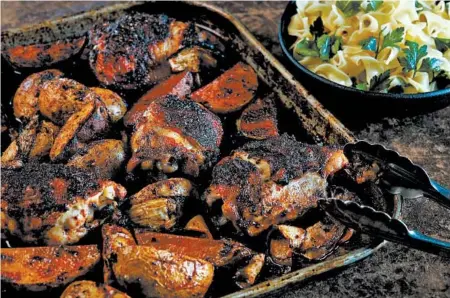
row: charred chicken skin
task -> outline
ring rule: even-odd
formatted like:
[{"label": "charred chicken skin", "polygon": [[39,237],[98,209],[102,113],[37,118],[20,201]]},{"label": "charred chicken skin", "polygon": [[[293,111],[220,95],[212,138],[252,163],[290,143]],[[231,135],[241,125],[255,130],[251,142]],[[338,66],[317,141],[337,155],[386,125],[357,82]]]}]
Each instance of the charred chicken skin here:
[{"label": "charred chicken skin", "polygon": [[123,15],[115,21],[98,26],[90,32],[90,42],[92,49],[90,53],[90,65],[97,78],[102,84],[122,89],[134,89],[150,85],[170,75],[171,70],[167,59],[179,50],[192,42],[195,32],[193,24],[177,21],[165,15],[150,15],[141,13]]},{"label": "charred chicken skin", "polygon": [[249,143],[234,152],[232,156],[224,158],[214,168],[211,184],[204,194],[204,199],[209,206],[215,209],[213,205],[220,204],[220,213],[214,215],[214,220],[217,225],[222,225],[229,221],[239,230],[244,231],[251,236],[256,236],[273,225],[296,219],[304,214],[308,210],[317,206],[317,200],[326,195],[327,177],[345,166],[347,161],[341,150],[334,148],[303,144],[286,135]]},{"label": "charred chicken skin", "polygon": [[188,100],[182,100],[175,96],[169,96],[151,102],[144,115],[145,119],[139,123],[131,137],[131,143],[132,156],[127,165],[127,171],[131,172],[139,165],[144,169],[151,169],[155,168],[164,173],[172,173],[178,171],[195,177],[199,176],[200,171],[211,166],[218,156],[220,143],[222,139],[223,131],[220,119],[201,105]]},{"label": "charred chicken skin", "polygon": [[29,243],[44,243],[51,245],[72,244],[77,242],[91,230],[99,224],[96,213],[108,207],[114,209],[117,203],[114,199],[123,199],[127,191],[120,185],[108,180],[98,180],[93,173],[87,172],[74,168],[61,165],[37,164],[25,164],[20,170],[2,170],[2,179],[1,227],[3,232],[19,237],[23,241]]}]

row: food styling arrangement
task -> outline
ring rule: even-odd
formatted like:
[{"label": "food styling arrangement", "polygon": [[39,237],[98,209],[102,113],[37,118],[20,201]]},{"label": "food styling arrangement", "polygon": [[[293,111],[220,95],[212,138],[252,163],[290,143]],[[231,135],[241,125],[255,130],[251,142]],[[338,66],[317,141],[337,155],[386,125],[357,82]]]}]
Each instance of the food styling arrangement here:
[{"label": "food styling arrangement", "polygon": [[[425,197],[450,210],[450,192],[429,177],[424,170],[396,152],[380,145],[355,140],[350,132],[308,92],[235,18],[209,3],[177,2],[177,12],[172,11],[170,2],[151,3],[122,3],[36,25],[2,32],[2,79],[1,230],[2,234],[1,267],[2,295],[8,296],[69,297],[247,297],[269,294],[313,276],[361,261],[390,241],[450,259],[450,243],[409,229],[401,219],[402,200]],[[417,3],[413,13],[408,5],[384,1],[297,1],[297,14],[290,16],[289,33],[297,39],[289,48],[294,58],[312,72],[328,80],[362,91],[407,93],[438,92],[448,87],[450,71],[450,5],[444,1]]]}]

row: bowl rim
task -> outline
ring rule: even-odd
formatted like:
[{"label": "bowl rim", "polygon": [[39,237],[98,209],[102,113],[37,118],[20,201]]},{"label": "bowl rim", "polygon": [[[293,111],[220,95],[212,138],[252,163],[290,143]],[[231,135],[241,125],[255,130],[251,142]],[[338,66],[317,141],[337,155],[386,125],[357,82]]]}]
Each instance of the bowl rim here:
[{"label": "bowl rim", "polygon": [[409,94],[401,93],[384,93],[372,91],[366,91],[357,89],[357,88],[345,86],[332,81],[317,74],[310,70],[295,59],[291,51],[287,45],[284,37],[287,32],[288,23],[294,14],[290,15],[291,6],[296,6],[296,0],[290,0],[286,6],[281,17],[278,29],[278,37],[283,53],[295,67],[312,78],[332,87],[340,89],[343,91],[355,93],[361,95],[369,95],[373,97],[378,97],[396,99],[404,99],[411,100],[426,99],[438,97],[445,95],[450,95],[450,88],[420,93],[413,93]]}]

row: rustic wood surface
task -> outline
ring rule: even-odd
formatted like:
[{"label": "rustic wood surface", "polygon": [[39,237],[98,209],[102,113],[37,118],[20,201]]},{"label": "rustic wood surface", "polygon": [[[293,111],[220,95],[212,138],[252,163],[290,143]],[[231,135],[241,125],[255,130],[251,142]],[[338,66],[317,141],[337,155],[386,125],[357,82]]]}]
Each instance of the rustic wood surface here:
[{"label": "rustic wood surface", "polygon": [[[285,290],[277,295],[284,297],[401,297],[450,297],[450,260],[405,248],[394,244],[390,244],[370,258],[350,268],[329,274],[318,279]],[[397,150],[425,168],[434,179],[450,188],[450,106],[439,111],[420,116],[401,119],[388,118],[360,127],[350,127],[358,138],[381,143]],[[263,43],[273,54],[283,61],[277,38],[277,25],[287,2],[220,2],[220,6],[232,13],[246,25]],[[69,15],[82,11],[107,5],[112,2],[1,2],[1,20],[2,28],[10,28],[35,23],[52,18]],[[412,228],[418,229],[432,236],[450,240],[450,213],[428,200],[407,201],[404,219]]]}]

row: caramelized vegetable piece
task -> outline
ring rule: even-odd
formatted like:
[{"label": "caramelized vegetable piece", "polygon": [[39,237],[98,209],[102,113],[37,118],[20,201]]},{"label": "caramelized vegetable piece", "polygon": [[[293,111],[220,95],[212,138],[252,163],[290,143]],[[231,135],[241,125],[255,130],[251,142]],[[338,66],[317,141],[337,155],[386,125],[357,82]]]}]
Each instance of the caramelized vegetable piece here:
[{"label": "caramelized vegetable piece", "polygon": [[50,65],[70,58],[80,52],[85,42],[86,38],[85,37],[81,37],[71,40],[59,40],[52,43],[28,45],[23,46],[23,45],[16,46],[5,50],[3,54],[15,67],[32,67],[36,68]]},{"label": "caramelized vegetable piece", "polygon": [[292,266],[292,261],[293,251],[288,240],[284,239],[272,239],[270,242],[269,247],[269,251],[273,261],[278,264],[281,265],[288,266]]},{"label": "caramelized vegetable piece", "polygon": [[1,253],[1,280],[19,288],[25,288],[32,291],[42,291],[47,289],[64,285],[85,274],[95,266],[100,261],[100,252],[96,245],[86,245],[84,246],[50,247],[9,248],[2,248]]},{"label": "caramelized vegetable piece", "polygon": [[46,120],[42,121],[34,143],[33,147],[30,152],[29,157],[32,158],[40,158],[48,155],[54,142],[56,138],[60,128],[52,123]]},{"label": "caramelized vegetable piece", "polygon": [[204,234],[206,238],[213,239],[212,234],[211,234],[207,225],[204,219],[201,215],[198,215],[194,217],[186,224],[185,229],[186,230],[200,232]]},{"label": "caramelized vegetable piece", "polygon": [[85,105],[87,100],[86,97],[90,92],[88,88],[81,84],[71,79],[63,78],[55,78],[44,83],[41,88],[38,100],[39,112],[57,125],[63,125],[72,114],[80,110]]},{"label": "caramelized vegetable piece", "polygon": [[81,281],[77,281],[70,284],[64,291],[59,298],[129,298],[130,296],[110,286],[106,285],[98,285],[92,281],[83,280]]},{"label": "caramelized vegetable piece", "polygon": [[79,168],[97,172],[101,178],[113,178],[124,164],[126,155],[125,152],[125,145],[121,140],[105,139],[106,140],[97,141],[89,144],[86,150],[73,156],[66,165]]},{"label": "caramelized vegetable piece", "polygon": [[83,124],[87,121],[94,111],[95,107],[95,102],[89,102],[82,106],[79,111],[73,114],[67,121],[61,129],[50,151],[50,156],[51,160],[56,160],[62,156],[66,147],[69,143],[74,137]]},{"label": "caramelized vegetable piece", "polygon": [[215,266],[220,267],[236,263],[236,262],[254,254],[252,250],[237,242],[226,239],[216,240],[167,234],[142,231],[136,231],[136,237],[139,245],[147,245],[162,250],[167,250],[174,253],[204,260],[210,262]]},{"label": "caramelized vegetable piece", "polygon": [[256,73],[249,65],[239,62],[212,82],[191,94],[191,99],[204,105],[214,112],[224,114],[239,110],[253,99],[253,98],[258,86],[258,82]]},{"label": "caramelized vegetable piece", "polygon": [[160,83],[151,89],[142,96],[133,106],[127,113],[124,118],[124,124],[127,126],[133,126],[137,124],[140,118],[141,119],[151,103],[155,100],[162,97],[169,95],[173,95],[177,96],[182,99],[187,95],[190,94],[193,83],[193,75],[189,72],[183,72],[181,73],[172,75],[166,80]]},{"label": "caramelized vegetable piece", "polygon": [[214,273],[214,268],[212,264],[206,261],[167,250],[163,250],[150,246],[143,246],[131,245],[130,233],[121,228],[110,226],[103,229],[103,235],[108,243],[104,244],[104,259],[118,283],[126,288],[132,287],[141,291],[144,296],[151,297],[203,297],[207,291],[212,282]]},{"label": "caramelized vegetable piece", "polygon": [[255,282],[259,274],[260,273],[265,261],[265,255],[263,254],[256,254],[250,261],[246,266],[239,270],[237,272],[235,276],[236,284],[241,288],[246,288],[253,285]]},{"label": "caramelized vegetable piece", "polygon": [[108,89],[96,87],[91,87],[90,90],[96,95],[97,95],[106,108],[110,120],[114,123],[119,121],[124,116],[127,111],[127,106],[123,99],[116,93]]},{"label": "caramelized vegetable piece", "polygon": [[252,139],[260,140],[270,138],[278,135],[278,126],[276,109],[273,102],[271,98],[260,99],[258,98],[255,102],[251,103],[242,113],[240,117],[237,121],[237,128],[240,133],[246,137]]},{"label": "caramelized vegetable piece", "polygon": [[173,72],[178,72],[182,71],[187,70],[191,72],[196,73],[200,72],[202,68],[213,68],[217,66],[217,61],[211,54],[208,50],[195,46],[195,47],[184,49],[174,57],[169,60],[170,65]]},{"label": "caramelized vegetable piece", "polygon": [[14,116],[24,121],[30,120],[33,116],[37,114],[38,110],[38,100],[43,84],[48,81],[53,79],[62,77],[63,73],[58,70],[54,69],[51,69],[36,73],[29,76],[21,83],[14,96],[13,101]]},{"label": "caramelized vegetable piece", "polygon": [[196,195],[191,182],[189,180],[181,178],[174,178],[153,183],[147,186],[130,198],[131,206],[129,213],[131,220],[137,224],[157,230],[165,229],[166,230],[173,228],[178,222],[183,213],[182,211],[186,201],[188,198]]}]

